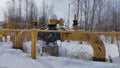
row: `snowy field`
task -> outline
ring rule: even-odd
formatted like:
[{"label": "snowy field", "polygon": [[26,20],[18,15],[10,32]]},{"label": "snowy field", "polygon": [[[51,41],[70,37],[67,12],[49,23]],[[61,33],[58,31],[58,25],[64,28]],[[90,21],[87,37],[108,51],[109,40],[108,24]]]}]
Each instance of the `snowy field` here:
[{"label": "snowy field", "polygon": [[84,60],[76,59],[67,58],[63,57],[54,57],[50,56],[44,57],[37,57],[37,59],[35,60],[31,59],[30,55],[21,51],[22,50],[18,50],[6,47],[0,47],[0,68],[114,68],[112,67],[116,68],[120,68],[120,65],[118,64],[109,63],[101,62],[96,62]]},{"label": "snowy field", "polygon": [[[118,53],[117,46],[114,44],[112,44],[104,42],[106,48],[106,52],[107,54],[106,58],[110,58],[108,56],[110,55],[112,57],[113,61],[113,63],[105,62],[97,62],[91,61],[92,53],[93,52],[91,47],[88,43],[84,42],[82,43],[84,44],[78,44],[80,43],[76,41],[66,42],[67,41],[63,42],[57,41],[57,42],[60,47],[59,51],[60,51],[59,57],[47,56],[49,55],[40,56],[40,53],[43,53],[37,51],[37,59],[35,60],[31,59],[30,54],[31,48],[30,48],[31,43],[32,42],[28,41],[23,44],[26,46],[24,46],[26,50],[26,52],[24,52],[18,49],[12,49],[12,44],[13,46],[12,42],[8,41],[6,42],[0,42],[0,68],[120,68],[120,59],[118,57]],[[37,43],[37,49],[41,48],[42,43],[43,42],[39,40]]]}]

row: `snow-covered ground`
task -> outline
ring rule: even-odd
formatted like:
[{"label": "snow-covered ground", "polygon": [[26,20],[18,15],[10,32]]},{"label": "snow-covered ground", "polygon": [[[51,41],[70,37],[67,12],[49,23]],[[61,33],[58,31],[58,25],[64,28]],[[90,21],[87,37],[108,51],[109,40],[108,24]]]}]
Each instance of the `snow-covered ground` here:
[{"label": "snow-covered ground", "polygon": [[[67,41],[63,42],[57,41],[58,45],[60,46],[59,51],[60,52],[59,57],[47,56],[49,55],[40,56],[40,53],[43,53],[37,51],[37,58],[36,60],[32,59],[31,59],[30,55],[31,47],[30,49],[31,45],[31,43],[32,42],[28,41],[23,44],[25,45],[24,48],[26,49],[26,53],[18,49],[12,49],[12,44],[13,46],[12,42],[8,41],[6,42],[0,42],[0,68],[120,68],[119,62],[120,64],[120,58],[118,58],[118,53],[117,46],[114,44],[112,44],[104,42],[106,49],[106,54],[107,52],[106,58],[108,58],[109,54],[112,58],[114,63],[104,62],[100,62],[88,61],[91,59],[93,50],[92,51],[92,47],[88,44],[89,43],[83,42],[83,44],[78,44],[80,43],[76,41],[66,42]],[[41,45],[43,45],[43,41],[40,41],[40,39],[37,43],[37,49],[41,48]],[[103,41],[105,40],[103,39],[102,39]]]},{"label": "snow-covered ground", "polygon": [[26,53],[25,53],[20,50],[9,48],[1,47],[0,45],[0,68],[114,68],[112,67],[116,68],[120,68],[120,65],[119,64],[107,63],[103,62],[99,62],[87,61],[78,59],[74,59],[62,57],[54,57],[50,56],[44,57],[37,57],[37,59],[35,60],[31,59],[30,55]]}]

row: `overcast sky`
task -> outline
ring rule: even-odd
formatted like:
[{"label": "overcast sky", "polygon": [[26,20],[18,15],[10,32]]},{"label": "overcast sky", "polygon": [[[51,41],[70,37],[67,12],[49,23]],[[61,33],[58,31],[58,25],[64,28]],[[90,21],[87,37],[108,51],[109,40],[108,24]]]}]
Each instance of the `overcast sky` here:
[{"label": "overcast sky", "polygon": [[[54,2],[54,6],[55,4],[54,10],[56,14],[58,17],[58,18],[61,17],[65,17],[67,15],[68,9],[68,5],[70,0],[46,0],[46,1],[48,4]],[[36,0],[36,1],[39,5],[40,3],[38,2],[43,0]]]}]

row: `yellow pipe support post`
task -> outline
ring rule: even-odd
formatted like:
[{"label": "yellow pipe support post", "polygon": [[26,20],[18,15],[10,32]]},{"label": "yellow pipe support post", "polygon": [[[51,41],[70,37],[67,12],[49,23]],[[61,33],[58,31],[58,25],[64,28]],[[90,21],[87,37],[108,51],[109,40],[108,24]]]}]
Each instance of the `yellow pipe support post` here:
[{"label": "yellow pipe support post", "polygon": [[114,40],[115,38],[113,34],[111,36],[111,44],[115,43],[114,42]]},{"label": "yellow pipe support post", "polygon": [[36,59],[36,47],[37,35],[38,34],[36,30],[37,26],[37,17],[34,17],[34,29],[32,31],[32,38],[31,36],[32,40],[32,44],[31,48],[32,50],[31,51],[31,55],[32,59]]},{"label": "yellow pipe support post", "polygon": [[36,30],[32,30],[32,43],[31,50],[32,48],[31,53],[31,55],[32,59],[36,59],[36,47],[37,35],[37,31]]}]

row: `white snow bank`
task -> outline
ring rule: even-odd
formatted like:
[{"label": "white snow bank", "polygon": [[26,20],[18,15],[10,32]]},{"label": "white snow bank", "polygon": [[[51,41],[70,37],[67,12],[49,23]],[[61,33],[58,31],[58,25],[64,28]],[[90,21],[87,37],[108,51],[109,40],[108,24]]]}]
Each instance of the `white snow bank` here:
[{"label": "white snow bank", "polygon": [[[57,43],[59,46],[59,56],[65,57],[76,58],[88,60],[92,59],[93,51],[92,46],[91,48],[90,44],[83,42],[83,44],[79,44],[79,42],[75,41],[66,42],[66,41],[63,42],[57,41]],[[112,59],[113,58],[118,57],[118,50],[117,45],[104,42],[104,43],[106,50],[106,58],[109,59],[108,55],[109,57],[110,55]],[[39,56],[42,50],[42,46],[46,45],[42,43],[44,42],[40,40],[38,41],[37,42],[37,55]],[[31,53],[31,41],[26,42],[24,43],[24,47],[26,51],[26,52]]]},{"label": "white snow bank", "polygon": [[[65,56],[74,58],[87,59],[92,59],[92,55],[93,51],[92,47],[88,44],[79,44],[79,42],[75,41],[70,41],[69,43],[67,42],[62,42],[61,46],[60,47],[60,54],[61,56]],[[59,43],[58,42],[58,44],[59,44]]]},{"label": "white snow bank", "polygon": [[6,67],[0,66],[0,68],[8,68]]},{"label": "white snow bank", "polygon": [[120,57],[116,57],[112,58],[113,63],[115,63],[120,64]]},{"label": "white snow bank", "polygon": [[[12,44],[12,41],[11,44],[7,42],[6,43],[4,42],[2,43],[0,43],[0,68],[120,68],[120,65],[118,64],[111,63],[99,62],[87,61],[78,59],[74,59],[62,57],[51,57],[53,56],[44,57],[38,56],[36,60],[31,59],[30,54],[25,53],[22,51],[18,49],[13,49],[11,48]],[[76,50],[80,50],[79,46],[81,45],[77,43],[79,42],[73,42],[73,41],[69,43],[65,42],[63,42],[61,46],[62,48],[60,52],[61,52],[62,55],[62,52],[66,52],[64,51],[64,47],[68,47],[66,48],[67,52],[66,51],[67,55],[68,56],[75,55],[77,54],[72,54],[76,52]],[[28,48],[32,46],[29,44],[31,44],[29,40],[29,43],[28,41],[29,45],[26,43],[28,46],[27,46]],[[39,46],[43,44],[41,44],[37,45],[39,44],[36,45]],[[39,43],[41,43],[40,40]],[[86,47],[86,44],[85,45]],[[69,46],[66,46],[67,45]]]},{"label": "white snow bank", "polygon": [[[91,46],[87,44],[79,44],[78,42],[74,41],[69,42],[69,43],[65,41],[66,42],[62,42],[58,41],[57,42],[59,46],[59,56],[66,57],[76,58],[87,59],[92,59],[92,56],[93,50]],[[40,56],[40,55],[42,52],[41,53],[42,49],[42,46],[46,45],[42,43],[44,42],[40,40],[37,41],[37,47],[36,45],[37,49],[37,55]],[[24,51],[28,52],[26,53],[31,53],[31,41],[28,41],[24,43]]]},{"label": "white snow bank", "polygon": [[19,50],[7,49],[9,50],[0,51],[1,52],[0,55],[0,66],[3,66],[9,68],[41,68],[39,67],[45,68],[42,64],[38,64],[40,63],[32,59],[31,58],[30,56],[26,54]]},{"label": "white snow bank", "polygon": [[30,55],[26,54],[19,50],[11,49],[3,49],[5,50],[0,50],[0,68],[114,68],[112,67],[116,68],[120,68],[120,65],[107,63],[100,62],[96,62],[88,61],[80,60],[76,59],[78,60],[68,58],[58,57],[50,57],[52,56],[46,57],[39,57],[35,60],[31,59]]},{"label": "white snow bank", "polygon": [[8,42],[0,42],[0,48],[4,49],[3,48],[5,49],[6,47],[8,49],[13,47],[13,43],[10,41],[6,41]]},{"label": "white snow bank", "polygon": [[109,55],[113,58],[120,56],[119,55],[117,45],[113,44],[103,43],[105,44],[106,52],[106,57],[107,59]]}]

